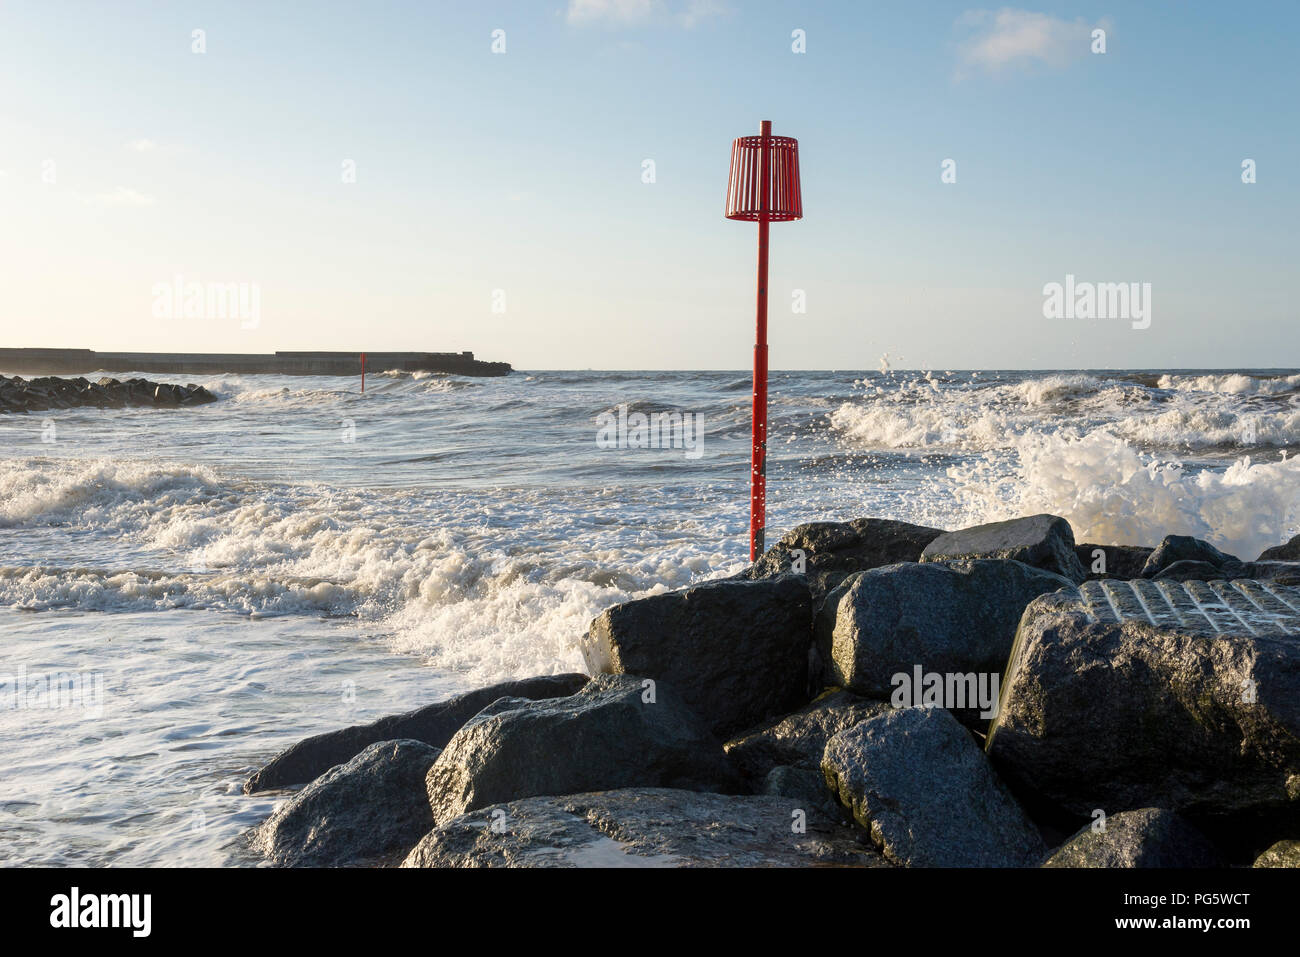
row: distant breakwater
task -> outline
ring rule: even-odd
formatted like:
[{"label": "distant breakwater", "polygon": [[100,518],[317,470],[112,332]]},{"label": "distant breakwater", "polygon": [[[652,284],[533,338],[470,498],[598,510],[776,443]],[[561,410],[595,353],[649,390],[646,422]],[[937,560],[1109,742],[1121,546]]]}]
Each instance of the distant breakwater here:
[{"label": "distant breakwater", "polygon": [[318,375],[352,376],[367,371],[375,373],[391,370],[442,373],[478,377],[496,377],[508,375],[512,370],[510,363],[478,361],[472,352],[449,353],[395,352],[277,352],[273,354],[235,354],[100,352],[78,349],[0,348],[0,369],[23,374],[62,375],[97,371],[208,375],[239,374]]},{"label": "distant breakwater", "polygon": [[18,376],[10,377],[0,376],[0,413],[28,413],[84,407],[115,408],[130,406],[170,407],[202,405],[216,401],[216,396],[201,386],[191,384],[185,386],[156,382],[141,378],[122,380],[104,377],[93,382],[83,377],[69,379],[49,376],[28,380]]}]

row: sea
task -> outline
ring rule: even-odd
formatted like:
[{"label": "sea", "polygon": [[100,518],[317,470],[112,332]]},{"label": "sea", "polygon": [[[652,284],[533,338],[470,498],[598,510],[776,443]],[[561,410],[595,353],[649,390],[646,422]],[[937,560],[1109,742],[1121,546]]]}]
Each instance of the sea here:
[{"label": "sea", "polygon": [[[751,381],[749,372],[520,371],[495,380],[395,371],[358,378],[223,376],[193,378],[220,398],[208,406],[174,409],[73,410],[0,417],[0,865],[255,865],[244,837],[285,795],[243,795],[244,778],[278,751],[305,736],[402,712],[495,680],[583,669],[578,644],[591,619],[609,605],[737,572],[747,565]],[[768,475],[768,545],[799,523],[881,516],[950,529],[1042,511],[1067,517],[1079,542],[1153,544],[1166,534],[1196,535],[1246,560],[1300,532],[1300,370],[894,371],[772,372]]]}]

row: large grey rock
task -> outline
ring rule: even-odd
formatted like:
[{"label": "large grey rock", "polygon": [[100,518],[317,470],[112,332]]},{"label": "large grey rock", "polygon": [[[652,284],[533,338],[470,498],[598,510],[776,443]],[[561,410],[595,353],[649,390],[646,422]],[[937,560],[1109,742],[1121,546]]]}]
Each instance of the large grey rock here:
[{"label": "large grey rock", "polygon": [[944,709],[909,708],[885,713],[835,735],[827,745],[822,767],[827,783],[889,861],[909,866],[964,867],[1037,866],[1046,851],[1037,830],[995,774],[970,734]]},{"label": "large grey rock", "polygon": [[[840,826],[782,796],[736,796],[655,788],[633,788],[564,796],[535,797],[491,806],[451,820],[427,834],[403,862],[404,867],[764,867],[827,865],[884,867],[884,860],[853,828]],[[802,817],[803,832],[796,831]]]},{"label": "large grey rock", "polygon": [[1286,543],[1266,549],[1259,557],[1257,561],[1289,561],[1293,562],[1300,561],[1300,535],[1296,535]]},{"label": "large grey rock", "polygon": [[827,692],[802,709],[752,728],[724,744],[724,749],[738,768],[752,780],[763,780],[775,767],[788,766],[818,770],[826,743],[835,734],[889,709],[888,703],[870,700],[840,689]]},{"label": "large grey rock", "polygon": [[1085,543],[1075,546],[1075,553],[1089,579],[1128,579],[1141,577],[1141,573],[1147,559],[1154,550],[1152,547],[1129,545],[1104,545]]},{"label": "large grey rock", "polygon": [[669,686],[628,675],[601,675],[572,697],[534,701],[506,697],[485,708],[460,729],[428,772],[425,786],[438,824],[481,807],[541,795],[560,795],[627,787],[665,787],[726,792],[740,789],[740,782],[717,740]]},{"label": "large grey rock", "polygon": [[580,674],[561,674],[506,682],[473,691],[405,713],[382,718],[374,722],[316,735],[299,742],[277,755],[245,783],[243,792],[250,794],[265,790],[288,787],[311,781],[329,769],[347,761],[373,743],[401,738],[417,740],[441,749],[465,722],[486,706],[502,697],[517,697],[535,699],[568,696],[581,689],[589,679]]},{"label": "large grey rock", "polygon": [[1293,868],[1300,867],[1300,840],[1283,840],[1275,843],[1262,853],[1253,863],[1253,867],[1260,868]]},{"label": "large grey rock", "polygon": [[1130,582],[1089,582],[1077,590],[1038,598],[1025,612],[1006,677],[999,714],[990,728],[987,747],[996,765],[1010,779],[1038,797],[1085,818],[1098,806],[1110,812],[1157,806],[1191,814],[1201,824],[1235,815],[1295,817],[1300,807],[1300,589],[1268,582],[1185,582],[1135,580]]},{"label": "large grey rock", "polygon": [[954,691],[972,691],[982,688],[991,695],[984,704],[972,699],[945,702],[962,720],[973,725],[982,724],[996,706],[996,690],[1013,644],[1016,627],[1026,606],[1038,595],[1074,586],[1067,578],[1014,561],[986,559],[955,562],[893,565],[857,574],[828,597],[816,622],[816,644],[827,671],[825,683],[849,689],[865,696],[907,706],[918,701],[922,690],[915,687],[914,673],[972,676],[965,684],[954,680]]},{"label": "large grey rock", "polygon": [[585,663],[591,673],[634,674],[669,684],[717,734],[725,735],[791,709],[807,699],[809,650],[811,641],[811,607],[808,589],[801,578],[786,576],[762,581],[727,580],[715,581],[614,606],[593,621],[582,647]]},{"label": "large grey rock", "polygon": [[1076,555],[1073,532],[1068,522],[1062,517],[1040,514],[943,533],[926,546],[920,560],[924,562],[970,559],[1009,559],[1065,576],[1075,582],[1081,582],[1088,576]]},{"label": "large grey rock", "polygon": [[255,833],[253,845],[277,866],[333,867],[376,863],[395,854],[404,855],[433,825],[433,818],[424,790],[425,776],[439,754],[438,749],[414,740],[394,740],[373,744],[346,763],[330,770],[280,805]]},{"label": "large grey rock", "polygon": [[1217,567],[1226,565],[1241,564],[1240,560],[1221,551],[1207,542],[1188,536],[1171,535],[1165,537],[1146,560],[1141,573],[1142,578],[1155,578],[1161,571],[1178,562],[1189,561],[1204,562]]},{"label": "large grey rock", "polygon": [[792,572],[806,575],[816,605],[849,575],[855,572],[902,562],[917,562],[926,545],[942,534],[942,530],[889,519],[864,518],[846,522],[817,522],[800,525],[790,531],[741,575],[750,579],[770,578]]},{"label": "large grey rock", "polygon": [[1201,868],[1222,866],[1223,862],[1207,838],[1181,816],[1163,809],[1147,808],[1118,813],[1105,818],[1104,830],[1095,830],[1092,824],[1085,826],[1052,854],[1045,863],[1044,867],[1093,868]]}]

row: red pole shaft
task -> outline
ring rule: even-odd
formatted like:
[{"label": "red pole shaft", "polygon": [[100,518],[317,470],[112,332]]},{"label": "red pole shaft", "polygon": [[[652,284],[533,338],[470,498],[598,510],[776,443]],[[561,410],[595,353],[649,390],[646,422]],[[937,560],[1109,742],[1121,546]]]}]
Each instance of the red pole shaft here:
[{"label": "red pole shaft", "polygon": [[763,120],[759,131],[764,140],[761,146],[760,207],[758,239],[758,263],[752,431],[750,526],[750,561],[756,561],[764,552],[768,390],[767,298],[768,273],[769,201],[771,174],[771,148],[766,139],[771,136],[771,121]]}]

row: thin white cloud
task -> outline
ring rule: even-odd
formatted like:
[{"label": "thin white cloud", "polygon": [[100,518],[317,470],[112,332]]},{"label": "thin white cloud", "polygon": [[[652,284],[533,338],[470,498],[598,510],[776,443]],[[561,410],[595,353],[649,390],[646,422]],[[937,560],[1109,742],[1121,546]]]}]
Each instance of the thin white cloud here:
[{"label": "thin white cloud", "polygon": [[98,206],[113,207],[139,207],[152,206],[156,204],[156,197],[125,187],[119,186],[113,192],[98,194],[86,199],[87,204]]},{"label": "thin white cloud", "polygon": [[654,23],[676,23],[689,29],[704,20],[728,12],[723,0],[602,0],[569,0],[565,19],[572,24],[600,24],[619,27],[630,27]]},{"label": "thin white cloud", "polygon": [[727,13],[730,9],[720,0],[691,0],[687,4],[685,9],[678,17],[679,22],[684,26],[689,29],[704,20]]},{"label": "thin white cloud", "polygon": [[147,138],[142,138],[134,140],[127,144],[127,149],[137,152],[150,152],[155,150],[159,147],[157,143]]},{"label": "thin white cloud", "polygon": [[623,25],[631,25],[648,20],[661,5],[657,0],[570,0],[567,12],[567,18],[570,23],[583,23],[602,22]]},{"label": "thin white cloud", "polygon": [[1056,68],[1063,67],[1089,53],[1093,28],[1097,26],[1079,18],[1072,21],[1037,12],[1010,8],[995,10],[977,10],[965,12],[957,21],[957,28],[969,31],[970,35],[960,44],[960,60],[963,67],[995,72],[1011,67],[1041,64]]}]

